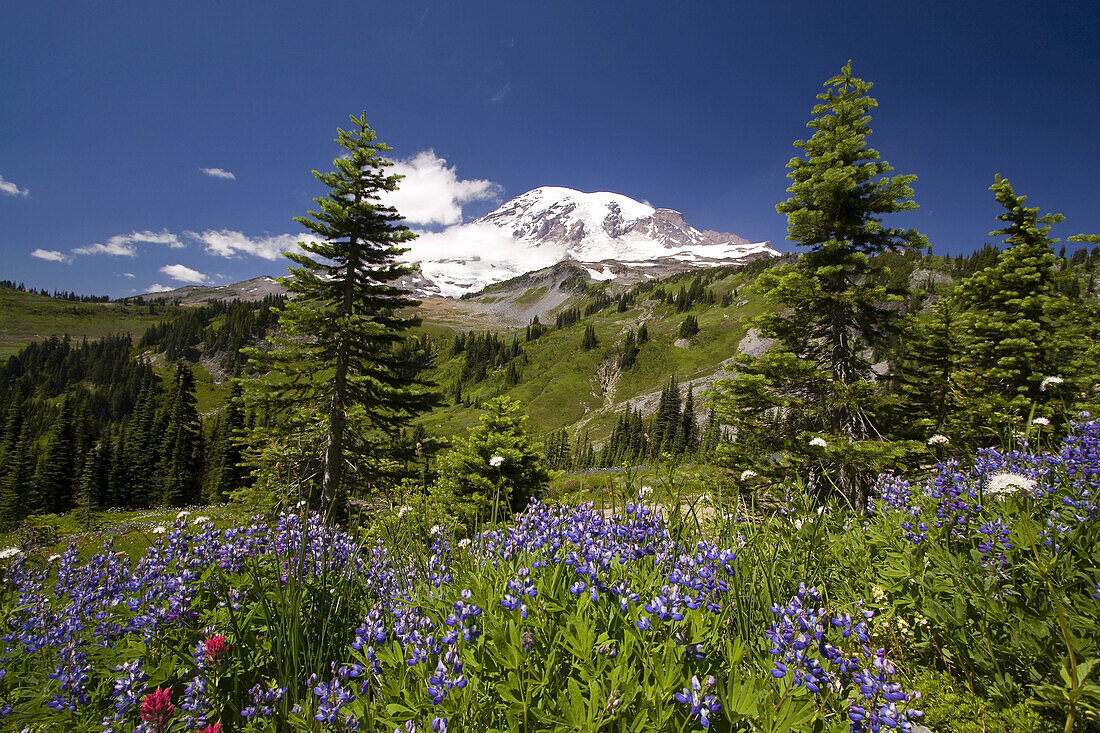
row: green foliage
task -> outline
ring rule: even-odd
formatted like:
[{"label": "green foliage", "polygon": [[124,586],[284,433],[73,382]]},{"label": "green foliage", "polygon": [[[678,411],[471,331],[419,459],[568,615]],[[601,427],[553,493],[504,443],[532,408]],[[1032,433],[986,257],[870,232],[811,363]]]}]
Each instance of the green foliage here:
[{"label": "green foliage", "polygon": [[451,449],[440,457],[438,465],[440,487],[455,496],[462,504],[460,515],[472,526],[477,522],[506,516],[524,509],[530,500],[541,496],[549,480],[545,457],[540,444],[532,442],[526,426],[527,418],[520,403],[507,397],[499,397],[487,402],[478,425],[470,429],[466,435],[455,439]]},{"label": "green foliage", "polygon": [[879,401],[871,355],[890,346],[900,315],[897,305],[907,293],[907,283],[896,283],[878,256],[890,249],[922,248],[927,242],[915,231],[883,227],[884,215],[918,208],[912,200],[914,175],[886,176],[893,170],[868,143],[870,112],[878,104],[868,93],[872,85],[851,75],[850,62],[840,74],[828,80],[808,126],[816,131],[810,140],[794,142],[805,154],[788,162],[791,198],[775,207],[788,216],[788,239],[810,249],[794,263],[763,273],[754,285],[776,308],[755,321],[764,336],[776,339],[776,348],[759,358],[737,358],[738,378],[720,383],[716,404],[724,421],[733,426],[741,452],[736,461],[781,451],[793,459],[811,434],[825,434],[832,443],[850,444],[827,471],[810,474],[810,489],[821,495],[837,489],[856,505],[864,504],[874,475],[872,466],[847,460],[874,456],[881,465],[890,452],[872,418]]},{"label": "green foliage", "polygon": [[175,376],[166,398],[165,423],[160,451],[162,464],[160,468],[160,498],[157,504],[172,507],[182,507],[199,503],[201,495],[203,460],[203,446],[201,421],[195,405],[195,384],[193,372],[185,362],[179,362]]},{"label": "green foliage", "polygon": [[400,176],[385,174],[392,163],[379,155],[391,149],[377,140],[364,115],[352,118],[353,131],[338,130],[337,142],[347,153],[334,160],[335,172],[313,174],[331,190],[327,196],[314,199],[319,209],[295,220],[315,235],[318,241],[300,243],[300,250],[285,255],[298,266],[290,268],[293,276],[280,281],[295,298],[279,316],[280,334],[270,338],[272,350],[251,352],[258,370],[271,373],[269,379],[253,391],[255,401],[279,413],[279,421],[290,426],[293,434],[301,422],[285,413],[313,413],[325,416],[320,494],[309,499],[335,516],[343,513],[349,488],[372,492],[385,471],[393,445],[392,436],[412,416],[434,404],[434,396],[417,376],[424,364],[399,350],[407,330],[419,323],[419,318],[400,316],[398,310],[417,305],[403,289],[387,284],[416,270],[396,260],[406,249],[401,246],[415,237],[394,208],[381,204],[381,193],[396,190]]},{"label": "green foliage", "polygon": [[582,339],[582,348],[589,350],[596,348],[598,346],[598,342],[594,328],[591,324],[585,327],[584,335]]},{"label": "green foliage", "polygon": [[966,687],[965,683],[953,679],[947,674],[931,670],[923,670],[912,677],[911,684],[922,692],[921,706],[925,714],[924,724],[934,730],[949,730],[955,733],[1055,733],[1059,729],[1054,724],[1042,719],[1034,704],[1023,702],[1007,707],[1000,707],[976,695]]},{"label": "green foliage", "polygon": [[[1052,224],[1065,220],[1058,214],[1039,215],[1038,209],[1023,206],[1026,197],[1016,195],[1009,182],[998,175],[991,189],[1006,211],[997,217],[1005,226],[990,235],[1003,237],[1007,247],[999,256],[995,264],[978,272],[959,285],[957,299],[968,309],[961,315],[962,346],[953,378],[958,390],[958,408],[952,416],[954,433],[978,441],[991,439],[1020,424],[1036,406],[1042,417],[1055,417],[1050,407],[1066,392],[1078,392],[1091,385],[1093,368],[1082,361],[1084,343],[1074,322],[1081,312],[1057,286],[1056,257],[1051,245],[1059,240],[1047,236]],[[1044,390],[1044,379],[1052,376],[1071,381],[1066,391]]]}]

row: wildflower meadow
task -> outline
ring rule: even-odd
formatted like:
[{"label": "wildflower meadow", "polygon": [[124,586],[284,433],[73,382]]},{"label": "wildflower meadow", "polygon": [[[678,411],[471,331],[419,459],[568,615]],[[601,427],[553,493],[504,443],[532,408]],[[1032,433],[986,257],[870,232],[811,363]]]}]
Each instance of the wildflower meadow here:
[{"label": "wildflower meadow", "polygon": [[532,503],[521,514],[463,538],[446,525],[418,535],[399,509],[380,513],[367,529],[330,527],[303,509],[229,528],[184,515],[149,538],[148,550],[136,561],[108,541],[92,555],[73,545],[60,555],[4,550],[0,603],[4,620],[0,666],[0,726],[7,730],[195,731],[647,731],[910,731],[927,722],[920,681],[939,688],[945,675],[959,677],[1013,716],[1004,724],[1015,730],[1090,730],[1100,724],[1100,690],[1093,671],[1100,655],[1100,531],[1095,494],[1100,484],[1100,422],[1083,418],[1053,450],[982,450],[968,463],[945,458],[923,480],[883,475],[869,514],[799,503],[766,510],[739,497],[722,499],[703,522],[638,486],[616,512],[585,505]]}]

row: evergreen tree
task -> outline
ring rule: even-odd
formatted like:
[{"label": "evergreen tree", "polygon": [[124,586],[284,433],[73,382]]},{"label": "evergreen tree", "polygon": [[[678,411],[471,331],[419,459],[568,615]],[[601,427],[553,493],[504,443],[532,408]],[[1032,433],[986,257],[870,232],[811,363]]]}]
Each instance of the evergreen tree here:
[{"label": "evergreen tree", "polygon": [[943,299],[928,313],[916,321],[910,335],[906,340],[904,353],[894,376],[896,403],[892,421],[895,433],[904,437],[926,441],[931,435],[944,432],[946,419],[957,408],[957,393],[953,377],[962,355],[961,337],[956,304],[950,299]]},{"label": "evergreen tree", "polygon": [[582,348],[589,350],[596,348],[598,346],[598,342],[594,327],[591,325],[587,325],[585,329],[582,341]]},{"label": "evergreen tree", "polygon": [[181,360],[177,365],[172,387],[166,398],[166,421],[160,453],[161,458],[160,473],[161,500],[165,506],[180,507],[199,503],[201,496],[203,458],[202,427],[196,404],[194,375],[189,365]]},{"label": "evergreen tree", "polygon": [[776,207],[788,217],[788,239],[807,249],[794,263],[767,271],[758,278],[757,288],[776,309],[756,320],[762,334],[777,340],[776,347],[758,359],[738,359],[739,376],[728,383],[719,401],[724,418],[734,427],[742,460],[758,460],[781,449],[790,460],[799,460],[810,437],[819,433],[831,436],[830,462],[804,456],[808,466],[825,466],[830,476],[810,475],[811,490],[823,494],[835,485],[855,504],[863,506],[878,467],[888,451],[870,417],[879,402],[870,356],[888,350],[902,314],[896,304],[904,298],[906,288],[894,286],[879,254],[892,250],[926,246],[926,240],[915,231],[889,228],[880,223],[885,215],[918,208],[912,200],[914,175],[886,176],[893,170],[868,143],[870,112],[878,104],[868,93],[872,85],[851,75],[851,62],[826,83],[808,126],[815,131],[811,138],[794,142],[805,156],[788,162],[791,197]]},{"label": "evergreen tree", "polygon": [[1066,380],[1077,377],[1079,348],[1069,317],[1073,309],[1070,299],[1057,289],[1056,257],[1052,245],[1059,240],[1048,237],[1051,225],[1065,220],[1061,214],[1039,215],[1038,209],[1024,206],[1026,197],[1016,195],[1008,181],[997,175],[991,190],[1005,211],[996,217],[1005,225],[990,236],[1003,236],[1006,247],[993,265],[977,272],[959,285],[958,298],[969,309],[961,318],[964,344],[961,366],[956,376],[963,402],[956,416],[963,431],[990,441],[1013,423],[1023,420],[1033,406],[1061,398],[1043,389],[1043,379],[1052,375]]},{"label": "evergreen tree", "polygon": [[246,485],[248,473],[243,453],[243,445],[246,441],[247,432],[242,387],[239,381],[234,380],[231,387],[229,399],[213,433],[213,444],[210,451],[210,473],[207,483],[206,499],[210,502],[220,502],[226,500],[232,492]]},{"label": "evergreen tree", "polygon": [[29,431],[24,431],[16,440],[7,456],[4,466],[5,471],[0,477],[0,526],[10,526],[30,515],[43,512],[46,508],[45,499],[35,478],[35,465],[32,444]]},{"label": "evergreen tree", "polygon": [[636,341],[638,346],[643,345],[649,341],[649,336],[647,326],[644,321],[639,328],[637,335]]},{"label": "evergreen tree", "polygon": [[681,324],[679,331],[680,338],[690,338],[699,332],[699,328],[697,318],[695,315],[688,315]]},{"label": "evergreen tree", "polygon": [[[351,479],[368,488],[381,474],[395,435],[410,417],[434,404],[434,397],[416,375],[423,366],[401,355],[396,349],[419,318],[399,316],[399,310],[417,305],[406,290],[388,284],[415,271],[415,267],[396,262],[413,236],[394,207],[382,204],[381,195],[396,190],[400,176],[385,174],[391,163],[379,154],[392,149],[377,140],[364,115],[352,118],[354,130],[338,130],[337,143],[348,152],[334,160],[335,172],[313,174],[330,189],[328,196],[315,199],[320,209],[295,220],[317,236],[317,241],[300,243],[301,250],[286,254],[298,267],[291,268],[293,277],[280,280],[294,298],[283,310],[279,322],[282,335],[269,339],[275,348],[267,353],[252,353],[257,366],[279,375],[274,388],[262,387],[278,406],[292,415],[284,421],[292,434],[313,411],[326,416],[320,434],[323,441],[319,505],[332,517],[341,514]],[[350,477],[344,467],[352,466]]]},{"label": "evergreen tree", "polygon": [[65,512],[73,508],[78,493],[81,471],[80,421],[77,413],[75,401],[70,394],[65,394],[61,399],[55,421],[48,435],[46,446],[36,477],[39,492],[43,498],[42,510],[55,514]]},{"label": "evergreen tree", "polygon": [[674,377],[670,377],[669,382],[663,389],[655,417],[651,439],[653,457],[658,457],[663,453],[675,454],[681,423],[681,399],[679,389]]},{"label": "evergreen tree", "polygon": [[112,489],[117,495],[118,501],[111,503],[117,506],[138,507],[150,507],[158,500],[154,488],[159,464],[162,432],[158,432],[158,397],[159,387],[156,377],[150,372],[143,381],[131,419],[126,427],[125,435],[120,437],[119,448],[125,450],[115,462],[117,472],[124,480],[121,484],[112,479]]},{"label": "evergreen tree", "polygon": [[639,352],[634,332],[632,329],[627,332],[624,342],[623,350],[619,358],[618,363],[619,369],[625,371],[630,369],[634,366]]},{"label": "evergreen tree", "polygon": [[695,419],[694,387],[689,387],[685,399],[678,433],[675,454],[693,453],[698,447],[697,431]]},{"label": "evergreen tree", "polygon": [[531,499],[542,495],[549,480],[545,457],[541,445],[532,442],[526,426],[527,417],[518,401],[505,397],[497,397],[488,402],[478,425],[470,429],[466,436],[456,439],[451,450],[439,459],[439,484],[464,502],[468,520],[490,519],[495,505],[498,519],[523,510]]},{"label": "evergreen tree", "polygon": [[110,474],[110,443],[105,439],[99,442],[88,454],[86,458],[77,502],[78,508],[85,512],[99,510],[107,507],[108,489]]}]

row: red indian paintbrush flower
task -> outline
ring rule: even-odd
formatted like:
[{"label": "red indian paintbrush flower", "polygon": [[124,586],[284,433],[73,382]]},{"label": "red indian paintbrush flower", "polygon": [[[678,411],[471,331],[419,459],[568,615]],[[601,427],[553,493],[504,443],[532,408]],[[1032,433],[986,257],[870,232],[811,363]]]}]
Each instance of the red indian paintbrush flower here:
[{"label": "red indian paintbrush flower", "polygon": [[222,655],[226,651],[227,647],[226,637],[223,635],[215,635],[204,640],[205,655],[207,660],[211,661]]},{"label": "red indian paintbrush flower", "polygon": [[222,733],[222,727],[219,721],[197,730],[197,733]]},{"label": "red indian paintbrush flower", "polygon": [[156,690],[146,695],[141,702],[140,711],[140,718],[151,725],[153,733],[164,733],[175,712],[175,707],[171,702],[171,688],[157,688]]}]

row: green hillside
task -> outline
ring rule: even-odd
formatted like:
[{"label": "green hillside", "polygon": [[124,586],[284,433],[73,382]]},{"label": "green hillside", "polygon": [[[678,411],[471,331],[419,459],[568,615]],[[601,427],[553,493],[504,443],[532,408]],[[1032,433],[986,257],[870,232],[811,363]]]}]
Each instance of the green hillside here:
[{"label": "green hillside", "polygon": [[[686,273],[663,280],[638,293],[625,311],[612,304],[561,329],[552,327],[537,339],[526,340],[526,330],[503,330],[508,339],[519,339],[522,350],[518,384],[508,384],[506,370],[500,367],[464,391],[462,404],[451,403],[420,419],[423,425],[441,435],[457,434],[477,421],[479,403],[502,393],[525,404],[536,432],[544,434],[563,428],[588,430],[595,441],[608,435],[617,415],[628,404],[645,403],[646,395],[654,398],[673,376],[681,385],[699,379],[704,387],[727,359],[735,354],[748,329],[748,321],[761,312],[760,300],[745,289],[765,264],[747,268]],[[695,279],[703,279],[714,303],[699,303],[679,313],[677,306],[652,296],[659,288],[674,296],[682,287],[689,288]],[[431,375],[450,396],[461,371],[462,359],[448,356],[449,343],[444,346]],[[602,283],[565,302],[553,315],[569,308],[583,309],[604,299],[632,290]],[[640,346],[635,364],[626,370],[618,366],[628,331],[637,332],[645,323],[650,341]],[[678,336],[682,322],[689,316],[697,317],[700,332],[686,340]],[[581,346],[586,327],[593,327],[599,345],[588,351]],[[724,295],[731,302],[721,305]]]},{"label": "green hillside", "polygon": [[31,342],[44,340],[52,336],[68,336],[75,340],[86,338],[96,340],[110,334],[127,333],[138,339],[151,325],[174,318],[179,312],[179,306],[151,305],[138,305],[134,303],[82,303],[63,300],[0,286],[0,359],[10,356]]}]

